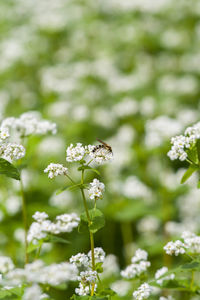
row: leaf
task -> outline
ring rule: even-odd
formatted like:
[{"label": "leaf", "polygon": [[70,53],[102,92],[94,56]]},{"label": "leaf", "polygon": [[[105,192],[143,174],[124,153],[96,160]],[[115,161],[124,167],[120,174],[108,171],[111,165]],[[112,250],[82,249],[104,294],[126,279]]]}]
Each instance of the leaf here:
[{"label": "leaf", "polygon": [[2,174],[8,177],[18,180],[20,180],[20,174],[17,168],[11,164],[11,163],[6,160],[2,158],[0,158],[0,174]]},{"label": "leaf", "polygon": [[98,273],[102,273],[103,271],[102,263],[103,264],[102,262],[98,262],[97,264],[96,262],[95,269],[97,272]]},{"label": "leaf", "polygon": [[112,290],[113,289],[108,288],[105,288],[99,292],[99,295],[104,296],[113,296],[117,294]]},{"label": "leaf", "polygon": [[197,153],[199,163],[200,161],[200,139],[198,139],[196,144],[197,148]]},{"label": "leaf", "polygon": [[[97,231],[103,227],[104,227],[105,223],[104,215],[103,214],[100,210],[96,209],[92,209],[88,211],[90,216],[91,224],[89,224],[89,230],[93,233],[97,232]],[[80,217],[82,222],[88,223],[88,221],[86,213],[82,213]]]},{"label": "leaf", "polygon": [[181,182],[181,184],[185,183],[191,176],[196,170],[198,170],[197,166],[193,165],[190,165],[188,169],[186,171],[182,177]]},{"label": "leaf", "polygon": [[71,243],[67,240],[58,236],[49,234],[48,235],[44,240],[45,242],[56,243],[60,243],[69,244]]},{"label": "leaf", "polygon": [[200,262],[196,261],[195,261],[188,263],[181,266],[182,269],[193,270],[200,270]]}]

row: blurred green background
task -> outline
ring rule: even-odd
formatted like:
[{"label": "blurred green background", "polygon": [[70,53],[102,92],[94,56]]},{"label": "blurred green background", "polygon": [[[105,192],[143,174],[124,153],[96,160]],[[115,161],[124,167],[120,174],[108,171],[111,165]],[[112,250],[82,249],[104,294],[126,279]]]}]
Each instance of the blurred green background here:
[{"label": "blurred green background", "polygon": [[[0,119],[10,116],[18,116],[22,113],[31,110],[40,111],[43,117],[55,122],[58,126],[58,132],[56,136],[33,137],[28,141],[26,158],[27,168],[23,173],[23,178],[28,205],[29,226],[35,211],[46,211],[52,219],[58,214],[69,212],[81,213],[83,209],[80,193],[66,191],[59,195],[54,192],[67,183],[63,179],[49,180],[43,172],[44,168],[51,162],[66,164],[65,157],[65,149],[70,143],[97,144],[96,138],[104,140],[113,147],[114,161],[100,168],[101,174],[100,180],[105,183],[106,191],[104,199],[98,202],[98,207],[106,214],[106,226],[95,235],[95,245],[103,248],[107,254],[111,253],[116,255],[121,268],[126,267],[138,246],[149,252],[152,265],[150,272],[154,273],[156,269],[163,265],[169,266],[176,262],[163,254],[163,245],[172,238],[178,236],[186,229],[192,230],[198,233],[200,229],[199,213],[200,209],[200,192],[196,188],[197,179],[194,175],[187,184],[180,185],[181,175],[184,171],[178,162],[172,164],[167,156],[170,145],[170,138],[183,132],[185,128],[199,120],[200,75],[200,2],[196,0],[187,1],[183,0],[174,1],[170,0],[151,1],[147,0],[98,0],[94,1],[68,0],[8,0],[0,2]],[[0,254],[10,255],[18,266],[23,264],[23,236],[18,182],[1,177],[0,204]],[[88,235],[80,234],[75,230],[66,236],[72,243],[68,245],[45,245],[41,257],[48,263],[68,260],[71,255],[89,250],[89,242]],[[50,293],[57,299],[62,299],[72,294],[74,287],[70,286],[67,292],[52,289]],[[73,164],[70,172],[75,179],[79,177]],[[87,182],[93,179],[93,174],[88,174]],[[120,299],[130,299],[126,296]]]}]

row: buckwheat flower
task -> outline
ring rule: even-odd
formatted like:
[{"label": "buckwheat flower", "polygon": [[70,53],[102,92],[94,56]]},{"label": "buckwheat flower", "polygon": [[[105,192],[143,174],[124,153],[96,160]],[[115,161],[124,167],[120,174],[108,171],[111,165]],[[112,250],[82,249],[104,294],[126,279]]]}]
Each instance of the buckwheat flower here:
[{"label": "buckwheat flower", "polygon": [[89,155],[93,160],[95,162],[99,164],[102,164],[109,161],[113,159],[113,155],[112,151],[111,151],[105,147],[101,147],[89,145],[87,147],[88,152],[89,150]]},{"label": "buckwheat flower", "polygon": [[79,253],[76,255],[71,257],[70,259],[70,263],[71,263],[78,267],[84,267],[88,268],[89,264],[89,260],[88,256],[83,253]]},{"label": "buckwheat flower", "polygon": [[174,273],[164,276],[163,275],[168,272],[168,268],[166,267],[162,267],[161,269],[157,270],[155,276],[156,282],[160,285],[164,284],[163,283],[163,281],[168,280],[173,280],[175,278],[175,274],[172,274]]},{"label": "buckwheat flower", "polygon": [[[79,285],[79,287],[75,289],[75,293],[80,296],[85,296],[90,294],[91,287],[89,285],[85,285],[80,282]],[[97,286],[95,283],[94,290],[95,292],[96,290]]]},{"label": "buckwheat flower", "polygon": [[144,250],[140,249],[137,249],[135,253],[135,256],[132,257],[131,262],[134,263],[139,261],[144,260],[146,261],[148,257],[148,253]]},{"label": "buckwheat flower", "polygon": [[135,276],[139,276],[143,273],[146,272],[148,267],[150,267],[150,265],[151,265],[149,261],[141,261],[137,264],[132,264],[128,266],[127,266],[125,270],[121,271],[121,276],[127,279],[131,279],[137,277]]},{"label": "buckwheat flower", "polygon": [[164,246],[164,249],[168,255],[173,255],[178,256],[180,254],[184,254],[186,251],[187,245],[183,243],[179,240],[178,240],[174,242],[171,242],[173,241],[168,242],[166,246]]},{"label": "buckwheat flower", "polygon": [[105,185],[97,179],[96,178],[92,180],[94,181],[90,183],[89,196],[91,200],[95,200],[102,199],[103,197],[103,193],[105,189]]},{"label": "buckwheat flower", "polygon": [[102,266],[103,268],[103,273],[101,275],[102,278],[107,278],[112,276],[113,275],[119,274],[120,269],[119,266],[118,261],[116,256],[112,254],[110,254],[106,256]]},{"label": "buckwheat flower", "polygon": [[14,269],[14,265],[13,262],[10,257],[4,256],[0,256],[0,273],[6,273]]},{"label": "buckwheat flower", "polygon": [[171,296],[165,297],[162,296],[158,299],[161,300],[173,300],[175,299]]},{"label": "buckwheat flower", "polygon": [[184,242],[187,246],[191,252],[196,253],[200,253],[200,236],[196,236],[194,233],[188,232],[183,232],[182,237],[184,240]]},{"label": "buckwheat flower", "polygon": [[36,284],[30,287],[26,288],[22,299],[25,300],[37,300],[42,299],[41,296],[42,296],[42,292],[40,287]]},{"label": "buckwheat flower", "polygon": [[82,145],[81,143],[77,143],[75,147],[72,143],[67,149],[66,152],[66,160],[69,162],[79,161],[82,160],[85,154],[85,149]]},{"label": "buckwheat flower", "polygon": [[82,282],[84,285],[91,284],[95,283],[97,280],[97,273],[96,271],[88,270],[89,271],[84,271],[80,273],[80,276],[78,276],[78,280]]},{"label": "buckwheat flower", "polygon": [[152,289],[149,285],[150,284],[144,283],[134,292],[133,293],[133,297],[137,300],[139,300],[148,299],[151,293]]},{"label": "buckwheat flower", "polygon": [[75,228],[77,227],[80,221],[80,219],[75,212],[70,214],[64,214],[56,217],[56,226],[59,232],[70,232]]},{"label": "buckwheat flower", "polygon": [[[95,261],[98,262],[104,262],[105,258],[105,253],[103,249],[99,247],[95,247],[97,248],[94,248],[94,253]],[[91,261],[92,258],[91,251],[88,252],[88,257],[89,257]]]},{"label": "buckwheat flower", "polygon": [[4,127],[0,128],[0,143],[4,142],[4,140],[6,140],[10,135],[9,136],[9,132],[8,128],[2,128]]},{"label": "buckwheat flower", "polygon": [[68,171],[68,168],[65,167],[61,164],[50,163],[44,171],[44,173],[48,173],[48,177],[52,179],[53,178],[59,175],[67,175]]},{"label": "buckwheat flower", "polygon": [[44,212],[38,212],[38,210],[33,216],[32,215],[33,219],[40,223],[46,219],[48,218],[48,214],[47,214]]},{"label": "buckwheat flower", "polygon": [[14,161],[23,158],[25,155],[25,149],[22,145],[14,143],[9,143],[5,144],[2,144],[0,147],[0,156],[5,159],[12,163]]},{"label": "buckwheat flower", "polygon": [[173,160],[178,159],[182,161],[186,160],[187,156],[187,154],[185,150],[190,148],[191,144],[191,139],[188,137],[182,135],[171,138],[171,142],[172,146],[170,151],[169,151],[167,155],[168,155],[171,160]]}]

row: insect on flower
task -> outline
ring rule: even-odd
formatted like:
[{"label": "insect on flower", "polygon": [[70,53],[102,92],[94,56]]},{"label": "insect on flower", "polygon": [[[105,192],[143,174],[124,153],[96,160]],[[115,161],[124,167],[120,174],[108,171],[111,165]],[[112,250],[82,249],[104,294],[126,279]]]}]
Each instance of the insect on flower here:
[{"label": "insect on flower", "polygon": [[99,149],[103,149],[102,148],[108,151],[108,153],[111,153],[112,155],[112,147],[106,143],[99,139],[96,140],[98,141],[102,144],[95,146],[95,147],[92,151],[93,153],[99,150]]}]

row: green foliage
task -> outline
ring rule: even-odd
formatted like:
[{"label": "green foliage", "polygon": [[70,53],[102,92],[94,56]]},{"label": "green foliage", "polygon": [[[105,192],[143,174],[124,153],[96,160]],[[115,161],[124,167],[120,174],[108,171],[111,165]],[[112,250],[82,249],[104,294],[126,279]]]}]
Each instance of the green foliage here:
[{"label": "green foliage", "polygon": [[104,227],[105,223],[105,219],[103,213],[98,209],[94,209],[96,208],[89,210],[89,214],[91,222],[91,223],[88,224],[88,220],[87,215],[85,212],[81,214],[80,218],[81,220],[79,228],[80,233],[81,231],[85,226],[87,223],[89,227],[89,230],[93,233],[95,233],[103,227]]},{"label": "green foliage", "polygon": [[11,178],[18,180],[20,180],[20,174],[17,168],[12,164],[6,160],[2,158],[0,158],[0,174],[4,175]]}]

